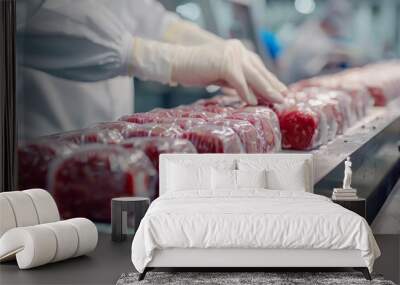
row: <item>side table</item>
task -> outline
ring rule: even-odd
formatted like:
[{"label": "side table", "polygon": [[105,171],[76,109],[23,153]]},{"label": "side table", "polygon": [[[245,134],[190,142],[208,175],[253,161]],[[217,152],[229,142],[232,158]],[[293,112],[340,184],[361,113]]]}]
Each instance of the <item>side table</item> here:
[{"label": "side table", "polygon": [[135,233],[139,225],[141,220],[144,216],[150,204],[150,199],[142,197],[121,197],[117,198],[113,198],[111,202],[111,211],[112,233],[112,241],[116,241],[118,242],[126,240],[128,225],[128,214],[133,214],[134,218],[134,227]]},{"label": "side table", "polygon": [[364,218],[366,218],[366,199],[362,198],[356,198],[358,199],[346,200],[338,200],[332,199],[333,202],[338,204],[347,209],[352,211],[356,213]]}]

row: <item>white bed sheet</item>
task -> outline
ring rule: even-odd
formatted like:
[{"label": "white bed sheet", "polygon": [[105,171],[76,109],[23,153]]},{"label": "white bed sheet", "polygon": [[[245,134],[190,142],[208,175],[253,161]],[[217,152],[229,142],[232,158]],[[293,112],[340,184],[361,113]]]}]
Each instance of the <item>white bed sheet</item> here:
[{"label": "white bed sheet", "polygon": [[374,260],[381,254],[367,222],[360,216],[334,203],[327,198],[319,195],[303,192],[254,189],[238,191],[225,191],[207,194],[203,192],[200,196],[198,191],[173,192],[165,194],[154,201],[141,222],[132,244],[132,261],[136,269],[141,273],[152,259],[155,249],[178,248],[248,248],[299,249],[356,249],[360,251],[367,267],[372,271]]}]

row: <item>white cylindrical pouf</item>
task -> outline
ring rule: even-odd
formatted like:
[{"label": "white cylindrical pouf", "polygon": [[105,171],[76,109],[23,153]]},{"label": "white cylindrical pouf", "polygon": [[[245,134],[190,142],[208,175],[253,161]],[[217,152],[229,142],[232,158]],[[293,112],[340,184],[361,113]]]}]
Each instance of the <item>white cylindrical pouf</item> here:
[{"label": "white cylindrical pouf", "polygon": [[56,254],[57,246],[56,236],[52,230],[46,227],[39,225],[35,226],[15,228],[5,233],[0,240],[0,258],[4,257],[8,254],[16,254],[17,263],[20,269],[27,269],[45,264],[51,262]]},{"label": "white cylindrical pouf", "polygon": [[0,237],[7,231],[10,229],[14,228],[17,226],[13,210],[8,199],[3,196],[0,193]]},{"label": "white cylindrical pouf", "polygon": [[74,256],[75,257],[85,254],[95,249],[97,245],[98,238],[98,234],[97,229],[93,222],[87,219],[83,218],[75,218],[64,221],[74,226],[78,234],[79,241],[78,242],[78,248]]},{"label": "white cylindrical pouf", "polygon": [[38,216],[36,209],[30,196],[22,191],[13,191],[9,192],[4,192],[0,194],[9,201],[14,213],[17,227],[22,227],[35,225],[39,223]]},{"label": "white cylindrical pouf", "polygon": [[49,223],[59,221],[60,217],[57,206],[53,198],[50,193],[42,189],[31,189],[23,191],[23,192],[29,195],[33,202],[36,209],[37,215],[38,213],[39,224]]},{"label": "white cylindrical pouf", "polygon": [[56,236],[57,242],[57,249],[56,254],[51,262],[55,262],[70,258],[74,256],[77,251],[79,239],[78,234],[73,225],[72,225],[66,221],[61,221],[57,222],[40,225],[46,227],[52,230]]}]

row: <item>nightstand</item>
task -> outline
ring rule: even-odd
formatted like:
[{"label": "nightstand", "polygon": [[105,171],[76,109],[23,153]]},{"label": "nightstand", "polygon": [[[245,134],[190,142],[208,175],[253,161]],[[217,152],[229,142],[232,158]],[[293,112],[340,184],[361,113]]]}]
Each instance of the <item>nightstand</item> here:
[{"label": "nightstand", "polygon": [[141,220],[144,216],[150,204],[150,199],[142,197],[121,197],[119,198],[113,198],[111,202],[111,212],[112,228],[112,240],[118,242],[124,241],[127,237],[128,225],[128,215],[133,213],[134,223],[134,231],[136,232],[139,226]]},{"label": "nightstand", "polygon": [[333,202],[338,204],[345,208],[354,212],[358,214],[364,218],[366,218],[366,199],[362,198],[357,198],[359,199],[347,200],[334,200],[332,199]]}]

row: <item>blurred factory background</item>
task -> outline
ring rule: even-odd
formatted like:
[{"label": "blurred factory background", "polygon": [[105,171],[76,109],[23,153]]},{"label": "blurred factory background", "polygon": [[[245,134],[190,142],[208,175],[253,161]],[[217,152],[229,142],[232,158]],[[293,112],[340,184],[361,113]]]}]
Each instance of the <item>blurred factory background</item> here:
[{"label": "blurred factory background", "polygon": [[[379,60],[400,57],[400,0],[365,0],[343,1],[311,0],[160,0],[168,10],[177,12],[181,17],[196,23],[204,28],[217,34],[224,38],[238,38],[261,55],[269,69],[278,75],[282,81],[289,83],[319,74],[336,72],[342,69],[361,65]],[[144,112],[156,107],[173,107],[181,104],[190,103],[199,98],[211,96],[215,89],[170,87],[152,82],[145,82],[135,79],[135,112]]]}]

